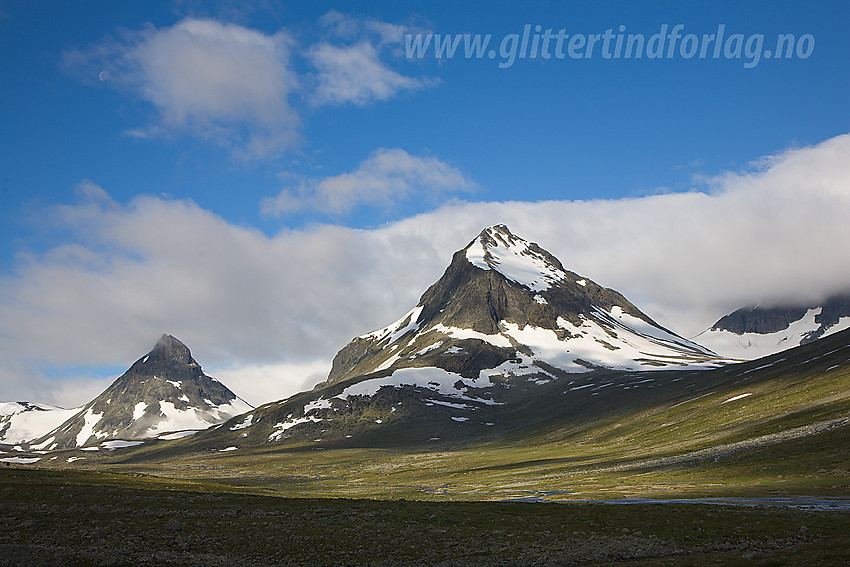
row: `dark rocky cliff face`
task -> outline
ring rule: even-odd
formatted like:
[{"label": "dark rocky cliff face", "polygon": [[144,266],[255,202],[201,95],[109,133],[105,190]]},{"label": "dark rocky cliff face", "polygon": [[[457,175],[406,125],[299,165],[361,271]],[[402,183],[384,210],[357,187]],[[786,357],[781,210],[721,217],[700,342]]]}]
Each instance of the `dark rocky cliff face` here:
[{"label": "dark rocky cliff face", "polygon": [[822,304],[822,310],[820,314],[815,317],[815,321],[821,325],[820,329],[813,335],[807,338],[807,342],[815,340],[821,336],[829,327],[838,323],[840,318],[850,316],[850,293],[833,296]]},{"label": "dark rocky cliff face", "polygon": [[793,322],[803,317],[807,311],[807,307],[784,307],[764,308],[749,306],[737,310],[730,314],[725,316],[716,322],[711,330],[726,330],[738,334],[752,333],[767,334],[777,332],[787,328]]}]

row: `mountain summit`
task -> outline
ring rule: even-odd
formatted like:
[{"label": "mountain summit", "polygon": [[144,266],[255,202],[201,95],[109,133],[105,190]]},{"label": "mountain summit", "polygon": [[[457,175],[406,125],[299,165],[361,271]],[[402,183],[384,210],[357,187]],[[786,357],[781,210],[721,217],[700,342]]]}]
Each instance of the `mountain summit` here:
[{"label": "mountain summit", "polygon": [[485,228],[471,243],[456,253],[442,277],[423,294],[417,306],[392,325],[356,338],[336,355],[328,380],[329,384],[388,369],[434,366],[469,377],[478,377],[481,372],[505,377],[533,375],[535,380],[554,378],[564,373],[583,372],[597,368],[633,370],[712,365],[716,362],[714,353],[660,326],[617,292],[567,270],[548,251],[511,233],[504,224]]},{"label": "mountain summit", "polygon": [[190,350],[180,341],[171,335],[163,334],[154,346],[148,356],[148,363],[152,365],[160,361],[193,366],[198,366],[197,362],[192,358]]},{"label": "mountain summit", "polygon": [[214,378],[206,375],[192,356],[189,348],[173,336],[163,334],[149,353],[136,361],[130,368],[102,393],[61,425],[34,442],[33,446],[51,450],[81,446],[103,439],[112,438],[129,439],[151,437],[169,431],[192,429],[205,429],[251,409],[249,405]]}]

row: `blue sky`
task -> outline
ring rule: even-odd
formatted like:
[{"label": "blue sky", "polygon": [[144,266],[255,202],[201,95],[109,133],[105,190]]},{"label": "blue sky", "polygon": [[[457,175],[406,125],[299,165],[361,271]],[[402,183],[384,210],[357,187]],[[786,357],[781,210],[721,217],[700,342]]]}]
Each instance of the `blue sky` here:
[{"label": "blue sky", "polygon": [[[813,162],[837,152],[829,166],[846,158],[842,136],[850,130],[849,5],[845,2],[584,2],[472,3],[460,10],[451,2],[267,3],[245,10],[237,2],[0,2],[0,244],[0,308],[7,320],[0,332],[0,355],[15,372],[0,378],[0,399],[18,395],[74,404],[150,347],[161,330],[178,333],[215,368],[247,383],[245,368],[289,386],[255,395],[274,397],[312,380],[347,338],[394,320],[438,276],[449,255],[492,221],[528,227],[531,235],[571,267],[621,291],[684,335],[700,329],[746,298],[789,297],[793,287],[766,288],[767,276],[725,293],[720,282],[703,288],[681,276],[677,293],[654,292],[661,270],[645,275],[613,271],[614,237],[627,229],[612,228],[579,254],[573,240],[543,227],[569,224],[570,218],[539,220],[508,205],[593,202],[595,214],[618,203],[655,204],[644,221],[657,225],[673,207],[653,196],[720,194],[802,157],[793,152],[812,150]],[[503,58],[406,58],[404,34],[491,34],[494,47],[529,24],[586,36],[620,29],[647,37],[682,23],[682,34],[743,34],[743,41],[762,33],[764,50],[774,47],[778,33],[812,38],[802,56],[754,61],[751,57],[683,58],[678,44],[673,58],[605,59],[598,49],[589,59],[526,58],[500,69]],[[243,276],[266,284],[248,291],[273,314],[242,342],[209,321],[224,302],[240,313],[253,313],[233,296],[246,290],[244,281],[199,294],[200,283],[178,273],[149,243],[164,235],[188,241],[195,220],[211,234],[185,253],[207,261],[194,272],[214,277],[230,257],[271,259],[269,247],[286,249],[278,282],[258,260]],[[329,313],[287,313],[287,302],[269,291],[311,277],[329,281],[329,251],[356,237],[365,239],[340,284],[322,290],[344,296]],[[418,239],[416,267],[390,266],[388,234]],[[144,294],[160,286],[190,295],[195,311],[183,313]],[[816,281],[787,280],[815,295],[834,290],[847,273],[833,270]],[[761,250],[767,275],[795,245]],[[844,187],[843,171],[837,169],[822,187]],[[123,287],[127,272],[136,271],[137,292]],[[376,274],[394,289],[375,295]],[[121,310],[122,302],[148,305],[143,311]],[[843,201],[821,203],[829,212],[842,211]],[[725,232],[707,220],[702,235]],[[35,342],[54,355],[20,348]],[[305,347],[291,337],[320,337]],[[441,234],[428,238],[425,228],[433,222]],[[791,197],[779,204],[802,210]],[[822,210],[812,207],[811,219],[823,219]],[[725,253],[713,244],[700,253]]]}]

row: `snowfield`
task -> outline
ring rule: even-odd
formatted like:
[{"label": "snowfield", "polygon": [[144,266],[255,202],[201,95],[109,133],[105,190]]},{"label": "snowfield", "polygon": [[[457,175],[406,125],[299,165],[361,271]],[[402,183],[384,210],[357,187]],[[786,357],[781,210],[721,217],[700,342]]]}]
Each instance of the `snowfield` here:
[{"label": "snowfield", "polygon": [[[44,404],[27,403],[26,406],[16,402],[0,402],[0,442],[12,444],[23,443],[37,439],[45,435],[79,412],[81,408],[64,409]],[[4,430],[5,424],[8,424],[8,429]]]}]

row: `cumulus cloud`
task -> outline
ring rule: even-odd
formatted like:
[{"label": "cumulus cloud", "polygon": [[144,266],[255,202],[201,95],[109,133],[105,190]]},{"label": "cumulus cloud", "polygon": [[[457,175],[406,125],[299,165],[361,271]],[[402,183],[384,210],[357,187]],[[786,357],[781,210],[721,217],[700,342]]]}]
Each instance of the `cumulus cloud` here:
[{"label": "cumulus cloud", "polygon": [[[850,235],[850,135],[843,135],[814,146],[789,150],[767,158],[748,171],[728,173],[703,182],[700,191],[616,200],[482,203],[457,203],[370,231],[323,225],[268,236],[250,227],[236,226],[189,201],[140,196],[121,206],[87,182],[79,191],[79,203],[54,208],[43,217],[48,225],[72,234],[67,243],[38,254],[21,255],[15,270],[0,277],[0,367],[34,375],[44,368],[128,366],[165,331],[185,341],[201,364],[239,392],[241,384],[255,403],[286,397],[318,377],[339,348],[355,336],[390,323],[416,303],[422,292],[441,275],[451,257],[485,226],[500,222],[555,254],[567,268],[621,292],[658,321],[683,334],[695,335],[728,311],[754,301],[819,298],[850,286],[850,266],[845,249]],[[0,378],[0,399],[10,399],[31,391],[5,371]]]},{"label": "cumulus cloud", "polygon": [[366,40],[353,45],[337,46],[323,42],[313,47],[309,55],[312,62],[318,69],[316,95],[316,104],[337,104],[350,103],[362,105],[375,101],[386,100],[405,90],[419,90],[431,85],[432,81],[402,75],[386,66],[380,59],[378,49]]},{"label": "cumulus cloud", "polygon": [[387,100],[401,92],[420,90],[437,84],[437,80],[406,76],[390,68],[386,61],[401,57],[403,36],[410,30],[407,26],[347,15],[331,10],[318,21],[326,32],[326,40],[318,42],[309,49],[308,58],[317,69],[315,93],[313,100],[314,104],[347,104],[364,105],[371,102]]},{"label": "cumulus cloud", "polygon": [[142,98],[156,107],[159,117],[156,124],[132,130],[130,134],[139,137],[150,137],[173,132],[185,132],[224,146],[243,157],[269,157],[288,147],[296,138],[297,116],[286,99],[298,85],[297,75],[290,68],[291,37],[283,31],[270,35],[238,25],[207,19],[187,18],[166,29],[150,27],[137,33],[125,33],[122,38],[104,42],[85,51],[75,50],[65,54],[65,62],[69,67],[89,76],[97,75],[103,82]]},{"label": "cumulus cloud", "polygon": [[345,214],[360,205],[367,205],[388,209],[416,195],[431,201],[450,193],[475,191],[476,185],[460,171],[432,156],[421,157],[411,155],[403,149],[380,148],[374,152],[353,171],[330,177],[306,180],[297,187],[284,189],[277,197],[265,199],[261,205],[262,211],[273,217],[308,209],[334,214]]},{"label": "cumulus cloud", "polygon": [[[399,54],[405,26],[330,12],[319,21],[321,34],[315,42],[302,45],[286,29],[270,34],[232,23],[211,19],[187,18],[169,27],[148,27],[140,31],[123,31],[121,35],[84,49],[76,49],[64,53],[64,64],[87,81],[108,86],[154,105],[157,119],[126,131],[129,136],[144,139],[187,134],[224,148],[244,160],[275,158],[299,141],[299,101],[307,100],[312,106],[351,103],[360,105],[388,99],[403,91],[413,91],[435,84],[433,80],[407,76],[391,69],[386,62]],[[302,57],[312,68],[295,71]]]}]

